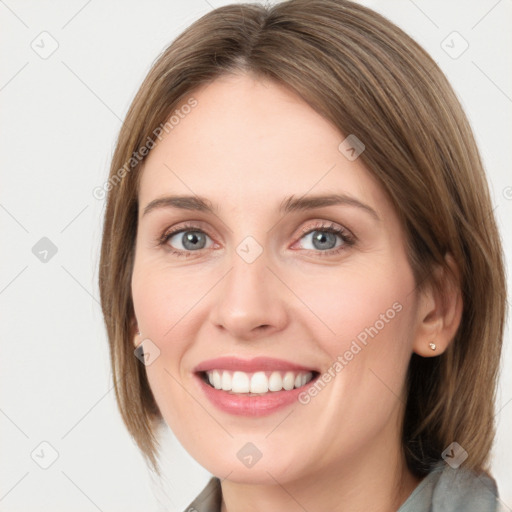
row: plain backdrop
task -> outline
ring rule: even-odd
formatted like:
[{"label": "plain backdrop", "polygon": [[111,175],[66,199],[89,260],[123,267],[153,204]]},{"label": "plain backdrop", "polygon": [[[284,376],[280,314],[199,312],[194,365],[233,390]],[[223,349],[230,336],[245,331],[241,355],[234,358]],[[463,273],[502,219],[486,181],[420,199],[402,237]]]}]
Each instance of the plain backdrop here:
[{"label": "plain backdrop", "polygon": [[[182,449],[167,428],[163,430],[165,480],[160,484],[148,471],[135,444],[127,434],[114,401],[107,343],[99,302],[97,276],[104,201],[93,197],[92,190],[105,182],[116,136],[135,92],[158,54],[186,27],[211,9],[231,2],[207,0],[178,0],[137,2],[132,0],[74,0],[70,1],[0,0],[0,159],[0,220],[2,245],[0,267],[1,346],[0,419],[1,444],[0,469],[0,511],[18,511],[182,511],[208,481],[210,475]],[[511,157],[512,131],[512,34],[510,27],[512,0],[449,1],[445,0],[367,0],[362,2],[397,23],[429,52],[449,78],[468,115],[484,160],[509,267],[510,268],[512,195]],[[498,434],[492,466],[505,510],[512,510],[512,394],[510,333],[507,329],[497,409]]]}]

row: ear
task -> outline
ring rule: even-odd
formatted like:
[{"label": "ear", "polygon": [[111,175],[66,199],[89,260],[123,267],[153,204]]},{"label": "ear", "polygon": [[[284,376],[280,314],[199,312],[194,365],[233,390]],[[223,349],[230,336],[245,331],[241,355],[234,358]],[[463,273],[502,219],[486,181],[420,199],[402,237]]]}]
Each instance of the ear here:
[{"label": "ear", "polygon": [[452,255],[446,254],[445,259],[451,272],[439,266],[434,271],[429,283],[420,294],[417,312],[416,334],[413,346],[413,351],[423,357],[432,357],[442,354],[448,347],[454,338],[461,321],[463,306],[462,295],[460,285],[460,274]]},{"label": "ear", "polygon": [[131,324],[131,337],[133,341],[133,345],[136,347],[139,345],[141,341],[139,329],[137,322],[135,318],[133,318]]}]

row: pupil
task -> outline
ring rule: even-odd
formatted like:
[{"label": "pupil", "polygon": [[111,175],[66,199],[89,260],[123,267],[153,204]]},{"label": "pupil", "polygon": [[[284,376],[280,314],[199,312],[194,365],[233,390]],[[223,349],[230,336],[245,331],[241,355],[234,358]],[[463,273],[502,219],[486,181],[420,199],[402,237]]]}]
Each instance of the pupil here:
[{"label": "pupil", "polygon": [[[205,242],[203,234],[198,232],[189,232],[183,236],[183,244],[185,248],[190,249],[198,248],[203,248],[205,244],[203,243]],[[199,243],[201,238],[204,240],[202,240],[203,244]]]},{"label": "pupil", "polygon": [[[319,233],[315,236],[313,236],[313,242],[316,248],[319,249],[326,249],[334,248],[336,241],[334,233],[324,232],[316,232]],[[329,240],[329,238],[331,243],[332,241],[332,246],[325,246],[326,242],[326,240]],[[317,242],[321,245],[318,247],[316,243]]]}]

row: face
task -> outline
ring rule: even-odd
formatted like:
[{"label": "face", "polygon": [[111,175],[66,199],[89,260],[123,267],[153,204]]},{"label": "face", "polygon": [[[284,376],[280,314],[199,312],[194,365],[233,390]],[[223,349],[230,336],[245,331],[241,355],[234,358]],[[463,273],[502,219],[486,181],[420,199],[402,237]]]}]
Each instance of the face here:
[{"label": "face", "polygon": [[187,451],[211,473],[240,482],[282,483],[323,471],[351,467],[379,451],[399,448],[404,381],[413,343],[416,313],[415,282],[406,255],[404,233],[387,195],[360,160],[338,146],[346,137],[284,86],[245,75],[222,77],[192,93],[197,103],[149,153],[140,181],[138,230],[131,290],[140,336],[133,339],[137,346],[143,338],[151,362],[146,367],[149,383],[166,422]]}]

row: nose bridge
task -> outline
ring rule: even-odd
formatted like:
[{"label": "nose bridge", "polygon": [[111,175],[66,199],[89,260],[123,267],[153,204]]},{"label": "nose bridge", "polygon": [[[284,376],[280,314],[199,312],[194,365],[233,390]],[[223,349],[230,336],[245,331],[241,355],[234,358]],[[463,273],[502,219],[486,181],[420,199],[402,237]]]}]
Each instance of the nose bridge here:
[{"label": "nose bridge", "polygon": [[230,331],[232,335],[240,338],[253,336],[258,327],[266,326],[265,331],[268,335],[269,330],[282,328],[285,321],[285,310],[278,281],[267,267],[271,260],[269,251],[253,236],[246,236],[232,251],[229,258],[230,262],[230,269],[224,279],[223,285],[219,289],[211,319],[213,323]]},{"label": "nose bridge", "polygon": [[240,299],[244,297],[253,300],[260,298],[269,291],[265,289],[268,285],[268,275],[269,271],[267,267],[269,260],[268,250],[266,250],[252,237],[246,237],[234,250],[231,260],[231,271],[228,277],[228,284],[226,292],[234,295],[238,298],[240,305],[244,302]]}]

